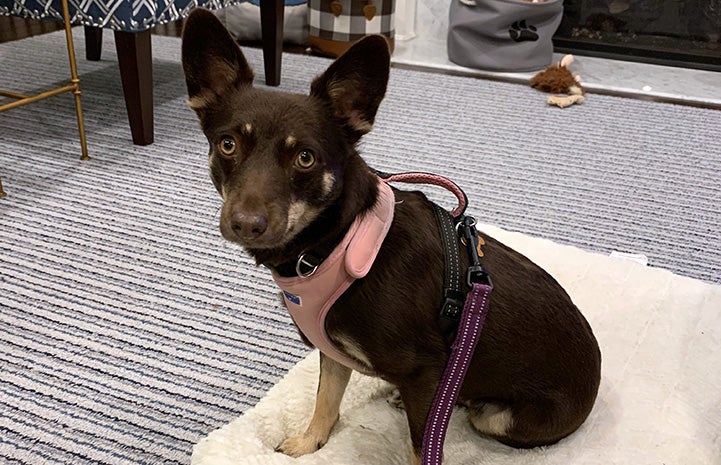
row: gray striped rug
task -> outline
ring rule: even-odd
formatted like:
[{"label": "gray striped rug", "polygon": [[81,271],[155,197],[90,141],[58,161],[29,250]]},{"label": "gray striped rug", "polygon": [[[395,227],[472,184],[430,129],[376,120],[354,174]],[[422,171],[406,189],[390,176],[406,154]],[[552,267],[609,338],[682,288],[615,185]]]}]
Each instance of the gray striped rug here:
[{"label": "gray striped rug", "polygon": [[[130,141],[112,38],[107,38],[102,62],[79,61],[91,161],[80,162],[71,96],[65,95],[0,115],[0,176],[9,195],[0,205],[0,462],[10,464],[188,464],[193,443],[254,405],[266,390],[307,352],[278,302],[268,272],[256,268],[237,248],[224,242],[217,231],[219,200],[206,174],[206,143],[185,100],[178,38],[153,37],[156,115],[156,144],[137,148]],[[387,99],[379,112],[377,127],[361,146],[372,166],[388,171],[416,169],[441,173],[455,179],[472,198],[471,210],[481,221],[597,251],[630,251],[648,254],[651,264],[709,282],[721,283],[720,203],[721,112],[594,95],[583,105],[563,110],[545,107],[545,96],[523,86],[394,69]],[[0,45],[0,75],[4,87],[32,93],[61,80],[67,69],[62,34],[47,35]],[[329,61],[312,57],[284,56],[282,90],[303,91]],[[260,52],[247,50],[262,81]],[[450,205],[450,198],[432,190],[431,197]],[[83,56],[82,34],[77,33],[77,48]]]}]

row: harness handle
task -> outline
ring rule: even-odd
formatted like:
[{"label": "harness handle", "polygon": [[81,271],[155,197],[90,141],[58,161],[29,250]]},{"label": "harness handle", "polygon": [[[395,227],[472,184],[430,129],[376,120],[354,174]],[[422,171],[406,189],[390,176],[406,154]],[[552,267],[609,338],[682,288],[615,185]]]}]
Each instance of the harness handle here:
[{"label": "harness handle", "polygon": [[444,188],[454,194],[458,201],[458,206],[449,213],[457,220],[465,211],[468,203],[468,199],[465,193],[457,184],[445,177],[431,173],[421,172],[408,172],[392,174],[387,173],[376,170],[373,170],[377,176],[386,182],[399,182],[413,184],[429,184]]}]

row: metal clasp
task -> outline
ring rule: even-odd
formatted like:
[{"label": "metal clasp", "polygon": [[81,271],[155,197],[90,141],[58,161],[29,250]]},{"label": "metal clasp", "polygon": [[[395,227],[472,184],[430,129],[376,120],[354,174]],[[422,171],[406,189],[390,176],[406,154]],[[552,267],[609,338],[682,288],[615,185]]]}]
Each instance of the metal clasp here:
[{"label": "metal clasp", "polygon": [[473,283],[484,284],[492,287],[492,282],[489,273],[481,265],[478,250],[478,233],[475,227],[476,223],[475,218],[468,216],[463,216],[457,224],[457,228],[462,242],[466,247],[470,263],[467,272],[467,285],[472,288]]},{"label": "metal clasp", "polygon": [[[313,275],[317,270],[320,264],[321,263],[316,264],[306,258],[306,254],[310,258],[317,259],[317,258],[304,252],[299,255],[299,259],[297,260],[295,269],[296,273],[299,277],[307,278]],[[302,271],[303,266],[310,268],[306,271]]]}]

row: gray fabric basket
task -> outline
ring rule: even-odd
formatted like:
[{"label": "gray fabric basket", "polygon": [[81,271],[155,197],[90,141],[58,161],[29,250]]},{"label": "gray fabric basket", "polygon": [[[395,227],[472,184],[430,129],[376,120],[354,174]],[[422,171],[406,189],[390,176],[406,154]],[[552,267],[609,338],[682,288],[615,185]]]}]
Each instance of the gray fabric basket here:
[{"label": "gray fabric basket", "polygon": [[476,0],[477,5],[469,5],[456,0],[452,0],[449,13],[449,25],[447,47],[449,59],[457,64],[468,67],[493,71],[528,71],[540,69],[551,64],[553,52],[552,37],[561,22],[563,11],[563,0],[551,0],[540,3],[530,3],[519,0]]}]

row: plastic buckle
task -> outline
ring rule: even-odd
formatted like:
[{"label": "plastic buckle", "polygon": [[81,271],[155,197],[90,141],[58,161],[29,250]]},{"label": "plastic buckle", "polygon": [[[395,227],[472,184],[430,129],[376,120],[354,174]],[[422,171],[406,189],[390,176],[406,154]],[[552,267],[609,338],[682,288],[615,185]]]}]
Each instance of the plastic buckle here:
[{"label": "plastic buckle", "polygon": [[440,315],[443,317],[456,321],[460,320],[462,309],[465,303],[465,296],[463,292],[450,289],[444,289],[444,301],[441,308]]},{"label": "plastic buckle", "polygon": [[462,313],[466,296],[460,291],[449,289],[444,289],[444,300],[439,315],[439,323],[441,331],[444,335],[449,335],[456,330],[462,317]]}]

